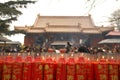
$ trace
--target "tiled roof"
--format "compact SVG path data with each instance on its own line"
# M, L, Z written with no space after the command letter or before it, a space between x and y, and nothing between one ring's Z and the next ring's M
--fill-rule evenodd
M91 28L95 27L93 22L91 18L91 16L42 16L38 15L33 26L34 27L46 27L48 25L79 25L83 28Z
M120 36L120 31L112 31L110 32L105 36Z
M34 26L27 27L29 26L22 27L18 26L20 27L15 27L15 29L26 30L26 32L31 33L36 33L51 32L78 32L89 33L93 33L97 34L102 32L103 31L107 29L108 28L104 29L106 28L102 29L104 28L99 28L95 26L90 15L88 16L42 16L38 15L33 25Z
M97 28L103 32L106 31L110 31L114 30L114 27L99 27Z
M101 41L97 44L103 44L106 43L104 44L109 43L120 43L120 39L105 39Z
M45 28L46 32L81 32L81 30L79 26L75 25L50 25Z

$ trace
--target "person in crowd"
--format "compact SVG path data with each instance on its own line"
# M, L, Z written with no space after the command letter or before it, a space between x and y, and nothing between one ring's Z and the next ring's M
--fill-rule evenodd
M66 53L69 53L71 50L72 44L71 46L70 42L67 42L66 51Z
M78 49L78 52L85 53L90 53L89 49L88 48L84 46L80 46Z

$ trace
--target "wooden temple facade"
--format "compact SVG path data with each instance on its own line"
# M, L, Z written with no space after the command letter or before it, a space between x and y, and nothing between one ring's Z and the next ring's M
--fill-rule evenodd
M27 46L39 45L42 46L49 46L52 42L57 41L68 41L72 42L74 46L79 46L77 45L83 44L87 46L96 46L98 42L102 40L103 39L105 34L110 31L113 30L113 27L99 27L95 26L93 21L91 17L91 15L85 16L43 16L37 15L37 17L33 25L31 26L15 26L15 29L18 30L25 30L26 32L26 34L24 40L24 44Z

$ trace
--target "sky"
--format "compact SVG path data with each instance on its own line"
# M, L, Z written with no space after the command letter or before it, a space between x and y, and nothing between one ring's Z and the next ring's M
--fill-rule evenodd
M94 0L38 0L35 4L31 4L25 9L23 9L21 10L23 14L20 16L19 16L18 20L12 23L11 25L11 29L14 29L14 26L18 26L33 25L35 20L37 16L37 14L43 15L46 16L85 16L89 14L91 14L91 16L96 26L97 25L99 26L104 25L106 26L111 24L108 23L108 19L114 11L120 9L120 0L97 0L93 3L95 4L93 6L92 3ZM16 35L8 37L10 39L14 41L20 41L22 44L24 41L24 35L19 34L17 35ZM1 3L1 1L4 2L9 0L0 0Z

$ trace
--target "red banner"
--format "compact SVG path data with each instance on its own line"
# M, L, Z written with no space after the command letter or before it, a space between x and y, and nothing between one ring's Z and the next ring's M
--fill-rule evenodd
M13 62L13 57L11 56L6 56L5 61L3 64L3 69L2 76L2 80L12 80L12 74Z
M13 80L22 80L22 74L23 68L22 57L21 56L17 56L15 62L13 64L12 79Z
M57 60L56 71L56 80L66 80L66 62L64 57L62 58L63 57L59 58L58 62Z
M47 57L49 58L46 58L46 61L44 65L44 80L54 80L55 78L53 77L57 76L53 74L55 74L54 70L55 72L54 68L55 70L55 64L52 58L51 57Z
M75 63L74 58L69 58L67 62L67 72L66 77L67 75L67 80L75 80Z
M120 80L120 63L119 61L118 70L118 76L119 80Z
M43 66L43 62L41 57L39 56L38 55L35 59L35 60L32 66L32 80L43 80L43 70L44 70Z
M12 76L12 80L22 80L22 75L23 67L23 63L21 62L17 62L13 63L13 69Z
M2 76L3 68L3 61L1 57L0 58L0 80L2 80Z
M86 64L84 63L76 63L76 79L74 80L87 80L86 69Z
M94 74L95 80L108 80L108 64L106 63L95 63L94 66L94 71L95 73Z
M93 63L89 62L91 63L86 63L86 68L87 80L94 80L94 72L93 67Z
M12 64L14 63L5 62L3 65L3 71L2 76L2 80L12 80L12 75L11 77L12 73Z
M27 56L25 60L25 62L23 62L23 80L31 80L32 78L32 57L31 56Z
M118 77L118 64L114 63L109 63L109 80L119 80Z
M54 72L54 64L52 63L45 63L44 68L44 80L54 80L54 75L55 77Z

